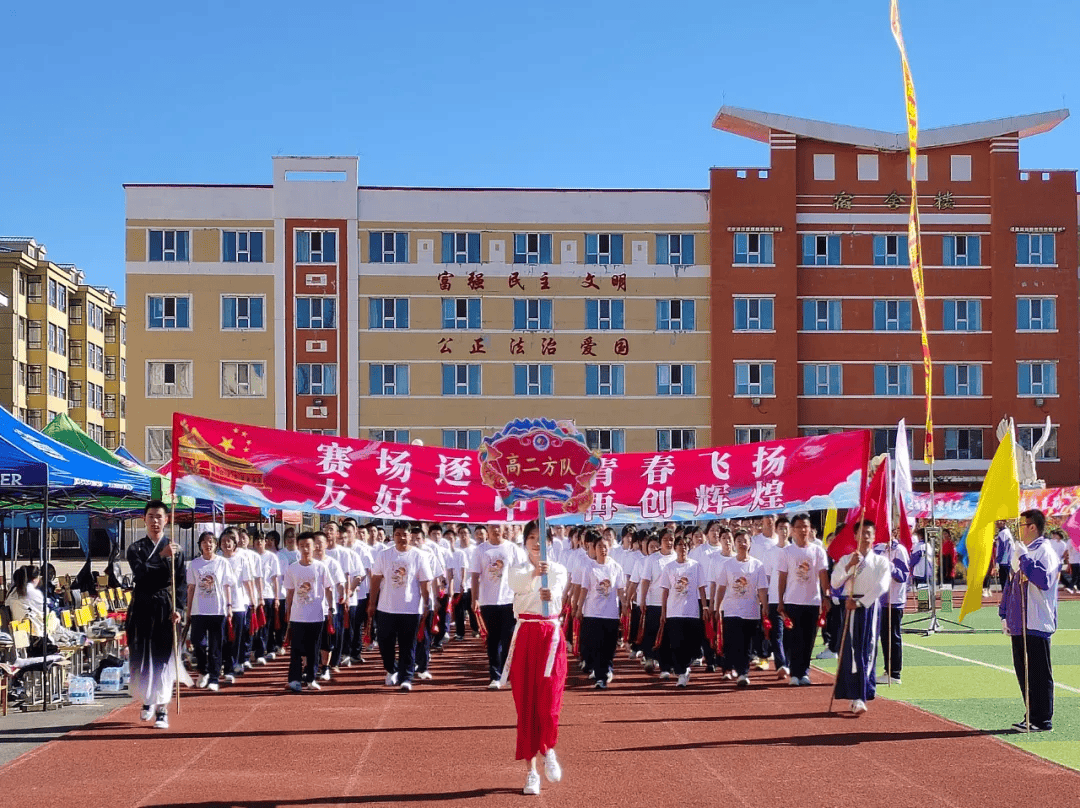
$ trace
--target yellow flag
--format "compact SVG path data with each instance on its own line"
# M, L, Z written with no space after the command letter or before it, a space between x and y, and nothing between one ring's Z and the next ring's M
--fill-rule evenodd
M837 508L827 510L823 531L823 539L826 544L830 541L830 537L835 534L837 527L838 515Z
M1020 493L1014 453L1013 429L1011 427L1002 439L996 451L983 483L975 514L967 538L967 549L969 557L967 589L960 611L959 621L982 606L982 589L983 577L988 569L992 558L995 532L995 520L1018 519Z

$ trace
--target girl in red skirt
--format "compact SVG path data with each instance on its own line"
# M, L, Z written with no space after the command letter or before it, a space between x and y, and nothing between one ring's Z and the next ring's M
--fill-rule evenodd
M560 712L567 668L566 648L560 631L559 618L568 581L567 569L554 561L541 562L540 557L540 539L538 523L534 520L526 525L524 532L528 560L526 564L512 568L508 574L509 584L514 593L514 612L517 619L503 675L503 683L510 682L517 712L516 760L527 760L527 775L524 794L539 794L540 783L536 758L543 757L546 780L557 783L563 774L555 753ZM541 588L541 574L548 574L548 588ZM549 530L548 558L551 551ZM543 603L548 604L545 618Z

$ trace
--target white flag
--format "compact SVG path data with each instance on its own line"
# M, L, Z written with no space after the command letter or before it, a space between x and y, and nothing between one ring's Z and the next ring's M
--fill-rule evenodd
M903 502L905 514L913 513L913 488L905 421L903 418L898 425L895 446L895 457L894 490L896 499ZM907 520L910 528L914 530L915 520L912 516L908 515Z

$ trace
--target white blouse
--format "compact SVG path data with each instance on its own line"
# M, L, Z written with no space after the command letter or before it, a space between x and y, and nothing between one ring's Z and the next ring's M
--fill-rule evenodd
M542 576L533 576L534 568L530 562L524 564L512 566L508 574L508 583L514 594L513 604L515 617L524 613L542 615L542 602L540 598ZM566 567L558 563L549 561L548 584L552 599L549 603L548 617L556 617L562 612L562 604L568 582L568 573Z

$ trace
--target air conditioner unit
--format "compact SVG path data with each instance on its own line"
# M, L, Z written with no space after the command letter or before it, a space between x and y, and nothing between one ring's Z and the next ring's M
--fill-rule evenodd
M325 286L327 283L327 274L307 274L305 280L306 286Z
M306 414L308 418L328 418L328 407L306 407Z
M310 352L327 352L328 348L328 342L325 340L306 340L306 350Z

